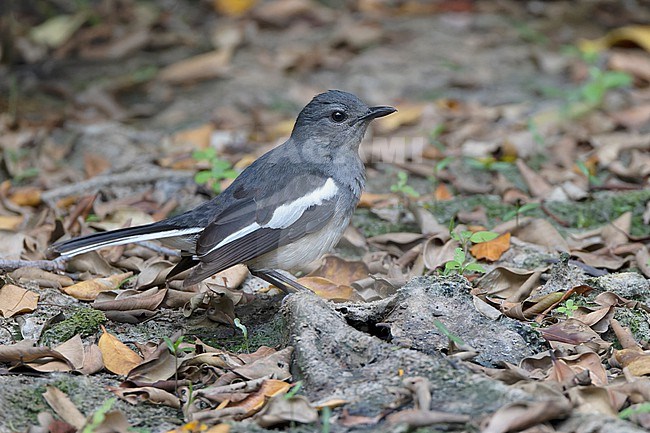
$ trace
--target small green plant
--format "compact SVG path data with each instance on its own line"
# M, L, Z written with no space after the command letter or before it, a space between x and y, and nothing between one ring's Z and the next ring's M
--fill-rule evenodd
M295 396L301 389L303 385L303 381L297 381L291 388L284 396L285 399L289 399Z
M584 176L587 177L590 188L592 186L598 186L602 185L602 181L593 174L592 174L591 170L587 166L584 161L577 161L576 164L577 167Z
M330 433L331 429L331 419L332 411L330 407L328 406L324 406L321 410L321 433Z
M558 312L563 314L568 318L572 317L574 312L579 308L578 305L576 305L572 299L569 299L564 302L562 306L557 307L556 309Z
M244 346L247 353L250 353L250 350L248 336L248 332L247 327L243 324L241 322L239 318L234 318L234 323L235 327L241 330L244 338Z
M473 272L485 273L485 269L472 258L469 254L469 249L472 244L487 242L498 237L498 233L487 231L472 232L468 230L456 231L451 230L451 238L459 242L461 246L456 248L454 251L453 259L445 263L443 275L450 275L455 273L461 275Z
M420 195L412 186L408 185L408 177L407 173L403 171L399 171L397 174L397 182L390 187L391 192L397 193L401 195L406 199L413 198L418 198Z
M238 173L234 170L229 162L218 158L216 150L210 147L203 150L197 150L192 153L192 157L198 161L207 161L210 167L209 169L200 171L195 175L194 179L196 183L209 185L215 193L221 193L220 181L227 179L233 179L237 177Z
M641 414L650 413L650 402L643 402L627 408L621 411L618 416L622 419L628 419L637 414Z
M104 422L106 415L111 409L116 402L116 398L110 398L103 403L93 414L89 422L83 427L82 433L94 433L98 428Z
M176 383L175 386L178 387L178 363L179 355L185 352L190 352L194 349L188 347L184 348L179 347L184 343L184 336L180 335L174 342L168 337L163 337L163 340L171 354L174 356L175 364L174 378Z
M523 215L534 210L538 209L541 205L538 203L526 203L522 205L520 201L515 202L515 209L512 210L506 213L502 216L503 221L508 221L514 218L517 218L517 226L518 224L518 218Z

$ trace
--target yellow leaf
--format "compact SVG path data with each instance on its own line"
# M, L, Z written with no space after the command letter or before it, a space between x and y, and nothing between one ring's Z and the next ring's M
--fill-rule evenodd
M424 104L404 104L396 106L398 111L389 116L388 116L373 124L373 128L381 134L385 134L393 132L403 126L413 125L417 123L421 120L424 108Z
M24 289L15 285L7 284L0 289L0 312L4 318L9 318L16 314L35 311L39 297L38 294Z
M30 206L34 207L39 205L41 202L41 190L37 188L33 187L20 187L14 189L9 198L11 201L20 206Z
M119 341L116 337L108 333L102 325L102 334L98 342L98 346L100 350L104 364L107 370L119 375L126 376L131 370L142 362L140 356L123 343Z
M490 241L478 243L471 247L470 252L477 259L485 259L491 261L495 261L499 259L503 253L510 248L510 241L511 233L506 233Z
M625 26L612 30L601 38L594 40L581 40L578 44L581 50L588 52L595 52L604 50L614 45L624 42L631 42L637 45L646 51L650 51L650 26L636 25L638 26Z
M101 292L114 290L126 279L132 276L133 272L129 272L121 274L113 275L109 277L92 279L92 280L83 281L70 286L61 288L61 291L79 300L90 301L94 300L97 296Z
M256 4L257 0L213 0L213 5L215 10L221 14L228 16L241 16L249 10Z
M12 216L0 215L0 230L15 231L22 222L24 217L20 216Z

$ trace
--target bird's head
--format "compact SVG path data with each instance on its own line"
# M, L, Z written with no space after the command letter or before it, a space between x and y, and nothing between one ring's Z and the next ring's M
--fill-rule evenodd
M353 94L337 90L331 90L316 96L303 108L298 117L291 135L293 139L302 142L311 142L323 146L328 146L334 149L342 147L357 149L364 135L369 124L372 120L396 112L395 108L388 106L378 106L370 107Z

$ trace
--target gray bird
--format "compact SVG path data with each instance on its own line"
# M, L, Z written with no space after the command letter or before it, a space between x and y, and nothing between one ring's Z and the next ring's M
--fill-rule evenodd
M246 264L252 274L287 291L291 288L305 289L275 269L291 270L317 259L332 248L338 242L349 223L365 184L365 169L358 152L359 145L371 120L396 112L395 108L388 106L369 107L354 95L336 89L315 96L300 112L290 137L286 142L263 155L248 167L218 196L188 212L151 224L98 233L56 243L51 248L63 256L70 257L105 247L148 240L160 240L164 245L181 250L181 260L168 275L168 279L188 269L192 269L183 286L195 284L212 275L240 263Z

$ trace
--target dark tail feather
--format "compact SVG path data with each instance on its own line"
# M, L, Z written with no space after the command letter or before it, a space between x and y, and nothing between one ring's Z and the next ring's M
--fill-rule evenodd
M68 256L73 256L105 247L148 240L152 240L177 236L198 231L198 229L185 229L157 223L153 223L141 226L132 227L97 233L56 243L52 245L51 249L55 252Z
M178 263L171 270L166 276L166 280L172 280L176 276L181 273L196 266L200 262L189 255L183 255Z

